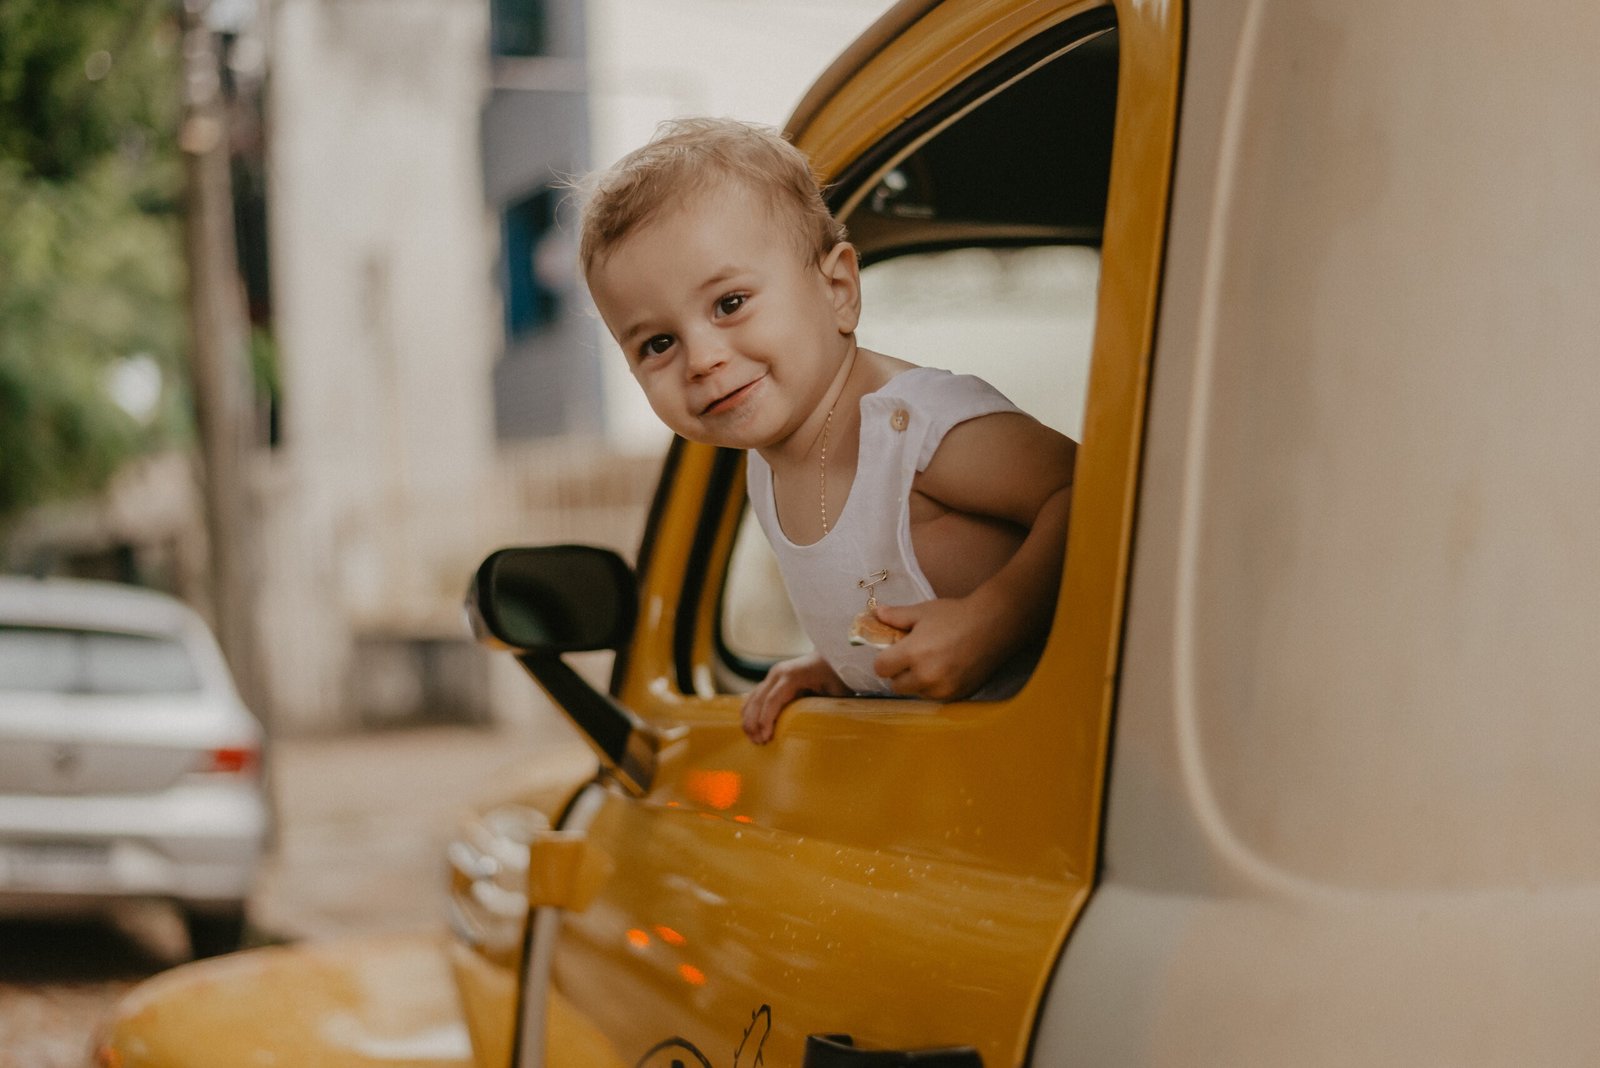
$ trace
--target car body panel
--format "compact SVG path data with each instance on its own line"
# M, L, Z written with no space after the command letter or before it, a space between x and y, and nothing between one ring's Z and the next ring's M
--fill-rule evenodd
M216 1068L220 1065L270 1064L312 1068L464 1068L507 1064L509 1033L473 1050L479 1038L471 1013L464 1014L451 978L466 969L483 978L487 965L458 942L421 934L378 936L264 948L181 966L144 982L120 1002L97 1036L98 1063L119 1068ZM625 1068L603 1039L559 995L550 1001L550 1064ZM516 994L494 976L495 998Z
M1600 216L1594 208L1600 18L1589 3L1548 3L1526 21L1471 4L1354 2L1210 4L1190 25L1182 125L1108 800L1102 878L1065 955L1041 1056L1128 1065L1580 1065L1600 1059L1596 852L1600 604L1593 536L1600 523L1596 398Z
M642 805L611 791L586 837L617 860L617 874L593 906L567 916L557 946L556 986L630 1057L669 1037L710 1049L738 1039L754 1011L771 1008L765 1057L773 1063L797 1063L805 1034L831 1027L876 1045L965 1045L980 1036L991 1056L1025 1045L1030 1021L1018 1008L1033 1003L1060 929L1087 884L1036 819L1023 828L1011 815L1032 777L1050 770L1053 753L995 715L975 714L964 722L925 709L885 713L865 702L795 724L779 746L758 750L736 729L736 705L728 702L691 727L691 747ZM1015 771L1016 788L979 795L959 788L974 745L979 742ZM950 784L945 791L907 787L916 782ZM983 917L975 925L953 922L952 916ZM745 944L759 936L759 953Z
M269 947L186 965L145 981L120 1003L100 1035L101 1063L124 1068L214 1068L219 1065L279 1064L319 1068L370 1068L403 1065L407 1068L466 1068L473 1063L467 1031L456 1002L443 938L436 936L387 936L292 947Z
M445 853L450 869L450 965L477 1062L491 1067L508 1064L515 1044L529 932L536 914L530 905L529 878L535 844L545 839L551 827L574 807L576 794L596 770L585 760L576 760L568 769L535 762L507 769L501 782L485 792L486 804L463 819ZM571 1010L550 1000L535 1007L547 1009L547 1042L567 1055L550 1063L590 1064L593 1058L578 1059L575 1051L596 1048L596 1041Z
M0 907L27 909L48 904L56 912L77 901L87 910L108 899L144 897L171 898L185 903L218 902L242 903L249 896L267 827L259 793L253 785L225 784L174 789L152 797L134 797L112 804L101 798L10 798L0 816Z
M0 793L84 795L95 794L143 795L163 791L210 765L210 753L219 747L258 748L261 736L245 718L217 716L213 699L206 695L141 695L131 696L7 693L0 709L0 737L6 740L0 752Z

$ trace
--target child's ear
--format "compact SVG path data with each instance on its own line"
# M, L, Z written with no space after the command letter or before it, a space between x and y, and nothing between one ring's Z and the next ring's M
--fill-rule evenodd
M840 242L824 255L819 265L830 292L837 326L841 334L852 334L858 325L861 309L861 296L858 259L855 248L849 242Z

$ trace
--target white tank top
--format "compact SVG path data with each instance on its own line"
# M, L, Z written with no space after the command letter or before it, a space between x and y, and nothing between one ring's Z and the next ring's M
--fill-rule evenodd
M914 476L928 466L945 434L957 424L983 415L1020 410L990 385L977 377L921 367L902 371L860 401L859 448L856 472L846 502L826 535L811 545L796 545L784 535L777 517L770 467L754 449L748 454L747 485L752 508L775 552L788 594L807 637L849 688L860 694L890 694L889 682L873 673L872 664L882 650L868 646L850 646L847 635L852 620L866 606L867 594L856 583L882 569L889 578L874 589L879 603L889 605L913 604L936 597L916 558L910 534L909 499ZM978 696L999 696L992 682ZM1021 679L1002 688L1014 692Z

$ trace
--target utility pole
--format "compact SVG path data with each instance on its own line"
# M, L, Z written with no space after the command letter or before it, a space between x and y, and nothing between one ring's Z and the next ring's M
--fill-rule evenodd
M218 637L244 701L264 720L268 714L260 672L256 622L253 484L249 461L256 441L254 391L249 362L249 333L235 239L228 118L215 37L207 22L209 0L181 0L184 82L179 143L184 162L186 194L184 232L189 284L190 366L201 449L203 494L209 547L211 610Z

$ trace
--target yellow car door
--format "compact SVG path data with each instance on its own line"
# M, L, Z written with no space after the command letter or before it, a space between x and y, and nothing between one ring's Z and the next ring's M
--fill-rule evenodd
M740 695L782 650L782 609L744 517L742 454L676 442L667 465L635 577L586 549L545 550L545 557L503 559L504 605L489 575L479 597L490 624L581 723L612 770L570 807L561 832L535 847L534 906L516 1054L519 1065L713 1066L894 1064L1013 1065L1026 1061L1040 998L1093 881L1136 470L1170 171L1180 49L1178 4L957 0L899 5L827 73L791 122L791 132L831 183L829 195L892 310L896 297L978 309L980 339L1001 333L1023 353L1024 408L1063 391L1068 427L1081 441L1065 577L1050 639L1034 676L1016 697L1000 703L803 699L787 711L772 745L754 747L739 730ZM598 693L559 663L561 650L618 647L610 696ZM1063 343L1056 323L1064 307L1082 307L1082 345ZM518 585L530 598L561 603L531 623L513 603ZM984 345L963 344L976 371L986 372ZM911 338L929 323L902 314Z

